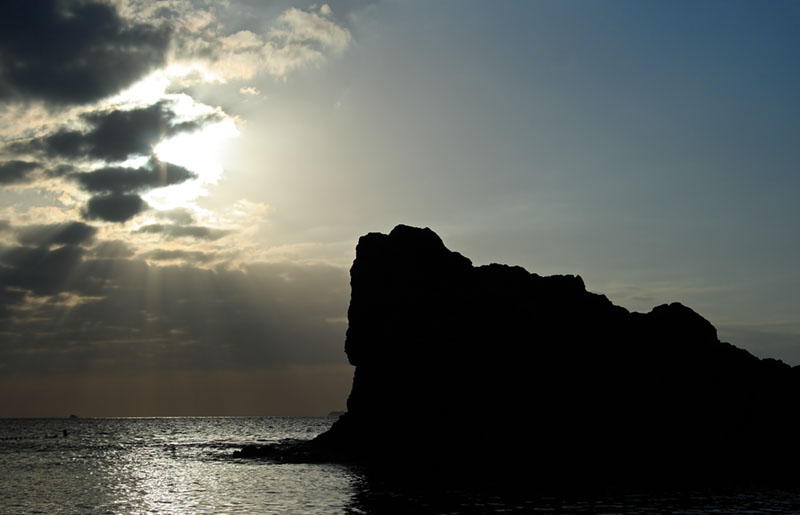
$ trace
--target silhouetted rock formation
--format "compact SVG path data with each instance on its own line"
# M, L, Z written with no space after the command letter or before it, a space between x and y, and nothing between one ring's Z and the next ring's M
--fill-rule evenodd
M800 451L796 402L800 384L800 371L773 359L761 359L718 339L713 325L682 304L661 305L644 315L613 305L605 296L587 292L580 276L537 276L521 268L495 264L475 268L466 257L448 250L434 231L398 225L389 235L372 233L360 238L351 272L352 293L345 350L356 369L347 413L309 446L330 459L347 459L394 467L425 463L433 469L500 472L520 463L528 468L528 478L558 480L675 481L778 477L792 469Z

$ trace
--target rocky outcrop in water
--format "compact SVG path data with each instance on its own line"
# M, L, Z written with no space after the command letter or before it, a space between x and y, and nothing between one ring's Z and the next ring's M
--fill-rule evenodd
M524 463L529 478L564 481L605 479L654 481L765 476L779 477L789 471L799 455L797 395L800 390L800 371L773 359L761 359L718 339L714 326L682 304L660 305L647 314L633 313L611 303L605 296L587 292L580 276L538 276L518 267L494 264L475 268L466 257L448 250L434 231L399 225L388 235L372 233L360 238L351 272L352 293L345 350L356 371L346 414L305 448L331 459L357 461L392 467L423 463L432 470L502 471Z

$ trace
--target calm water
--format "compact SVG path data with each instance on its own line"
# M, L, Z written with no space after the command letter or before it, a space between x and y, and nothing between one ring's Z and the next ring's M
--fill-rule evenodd
M737 513L798 513L800 493L776 490L718 493L699 492L677 495L634 495L572 499L518 495L512 498L467 492L402 488L371 479L359 470L340 465L314 464L280 464L231 458L232 451L250 443L278 441L286 438L307 439L329 428L332 418L255 417L251 418L163 418L141 419L0 419L0 513L412 513Z

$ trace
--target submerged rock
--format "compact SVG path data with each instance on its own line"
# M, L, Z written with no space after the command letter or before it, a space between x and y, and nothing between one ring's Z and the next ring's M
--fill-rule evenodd
M320 459L353 460L391 468L423 463L431 470L493 475L528 465L523 481L707 481L792 475L800 449L796 433L800 419L795 406L800 384L800 372L776 360L760 360L748 352L718 340L715 327L688 307L676 303L657 307L647 314L633 313L611 303L605 296L587 292L580 276L542 276L508 265L473 266L468 258L447 249L434 231L398 225L389 235L372 233L360 238L351 272L352 292L345 349L355 373L346 413L326 432L302 448Z

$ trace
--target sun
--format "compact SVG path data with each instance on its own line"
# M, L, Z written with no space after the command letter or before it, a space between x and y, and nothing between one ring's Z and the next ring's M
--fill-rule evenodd
M182 133L161 142L153 150L159 160L181 166L195 173L198 177L185 182L150 191L144 197L148 204L157 209L170 209L190 204L198 198L207 195L208 186L216 184L223 175L222 156L225 146L240 134L233 119L226 117L211 123L193 132Z

